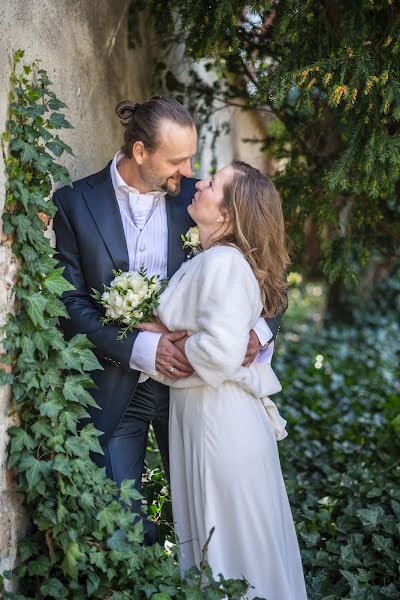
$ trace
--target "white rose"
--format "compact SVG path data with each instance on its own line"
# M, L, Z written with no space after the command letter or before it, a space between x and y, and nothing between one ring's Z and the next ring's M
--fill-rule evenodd
M143 317L143 312L141 311L136 310L132 312L132 314L135 318L140 319Z
M121 308L123 304L123 298L119 295L117 291L113 290L110 293L109 301L109 305L113 308L115 309L117 308Z
M188 231L186 235L188 242L191 246L195 247L200 245L200 236L198 227L191 227Z
M118 288L124 290L124 291L128 289L128 284L129 286L128 280L126 274L122 274L118 276L111 282L110 286L113 288Z
M105 304L109 304L110 296L110 292L107 291L103 293L101 299Z

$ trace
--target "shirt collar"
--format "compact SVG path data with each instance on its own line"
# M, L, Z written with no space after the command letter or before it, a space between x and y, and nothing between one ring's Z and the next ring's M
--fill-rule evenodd
M152 191L142 194L135 188L127 184L121 176L117 168L118 164L123 157L124 156L123 152L119 151L115 155L112 161L110 169L112 182L115 192L119 191L123 191L128 198L129 192L134 193L140 196L150 196L154 199L156 198L165 196L167 192L159 191Z

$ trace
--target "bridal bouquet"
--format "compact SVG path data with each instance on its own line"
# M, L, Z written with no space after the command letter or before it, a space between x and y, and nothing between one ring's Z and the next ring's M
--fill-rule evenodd
M115 277L109 286L104 286L104 293L93 289L93 297L106 308L105 316L101 318L103 325L113 322L118 322L121 326L121 335L116 339L122 339L139 324L143 322L150 322L154 320L154 313L159 303L160 296L167 284L167 279L160 280L158 273L148 278L143 264L139 271L113 271Z

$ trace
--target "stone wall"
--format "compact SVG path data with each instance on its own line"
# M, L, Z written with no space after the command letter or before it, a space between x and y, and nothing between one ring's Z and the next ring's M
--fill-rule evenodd
M75 128L62 131L62 139L73 148L76 157L68 157L65 163L74 180L102 168L120 146L122 128L114 112L115 103L126 97L143 101L150 93L151 83L152 46L144 34L144 46L134 51L127 48L127 13L130 0L102 0L95 2L88 0L7 0L0 5L0 70L2 81L0 88L0 130L3 131L7 113L7 97L12 53L19 48L24 48L26 62L39 58L54 84L54 91L69 107L66 115ZM13 485L11 474L6 470L7 429L11 422L8 416L10 408L10 390L3 386L0 390L0 572L13 566L16 554L16 540L26 527L27 521ZM4 322L6 314L13 308L12 281L15 268L10 249L0 230L0 324ZM4 165L0 157L0 215L4 208L5 186Z

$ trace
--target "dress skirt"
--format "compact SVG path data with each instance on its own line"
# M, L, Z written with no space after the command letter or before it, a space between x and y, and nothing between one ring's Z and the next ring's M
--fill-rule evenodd
M181 549L180 565L183 574L194 565L200 566L203 548L211 530L215 526L206 557L217 579L220 572L226 579L245 577L251 586L245 598L261 597L270 600L307 600L299 549L295 529L281 470L275 433L267 413L260 401L230 381L214 388L207 386L178 389L171 388L169 429L172 503L175 528Z

